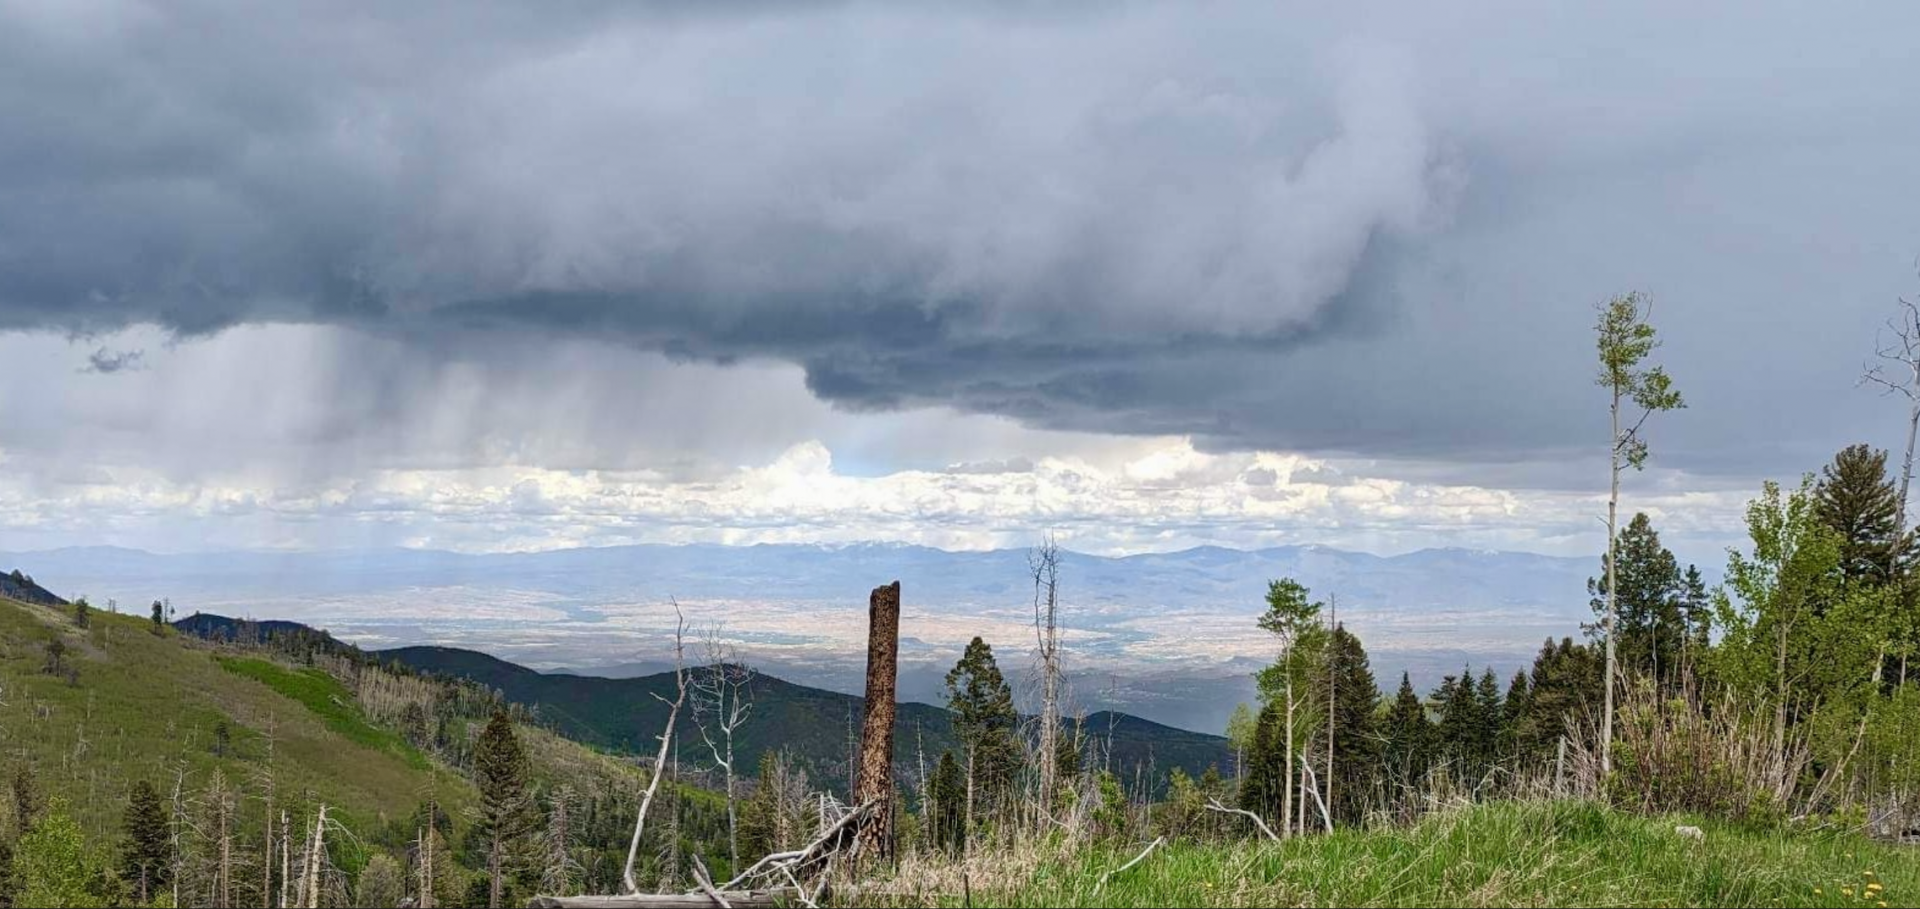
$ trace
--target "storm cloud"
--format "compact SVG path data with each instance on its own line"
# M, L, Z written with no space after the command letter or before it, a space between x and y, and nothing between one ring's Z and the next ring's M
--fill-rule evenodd
M1671 364L1694 409L1658 428L1665 461L1702 474L1792 470L1883 425L1881 403L1849 388L1878 321L1915 282L1920 91L1909 53L1920 12L1901 4L1853 7L1616 5L1601 9L1311 10L1274 4L427 4L347 10L336 4L0 4L0 327L88 334L151 323L188 338L255 322L329 322L450 361L506 339L531 347L581 337L708 363L771 359L800 366L811 393L849 411L948 406L1050 429L1193 437L1203 449L1288 449L1429 462L1558 462L1603 438L1589 368L1591 305L1635 286L1654 294Z

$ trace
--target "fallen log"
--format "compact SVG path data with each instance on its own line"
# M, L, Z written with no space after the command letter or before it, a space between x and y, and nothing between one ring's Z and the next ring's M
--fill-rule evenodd
M716 909L718 904L708 894L696 891L690 893L609 895L563 897L539 896L529 901L528 906L534 909ZM778 907L797 905L797 891L791 887L755 890L717 891L726 904L737 909L774 909Z

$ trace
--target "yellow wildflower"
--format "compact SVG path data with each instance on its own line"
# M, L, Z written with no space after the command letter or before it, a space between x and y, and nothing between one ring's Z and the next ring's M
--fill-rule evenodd
M1865 889L1870 892L1877 892L1884 889L1883 885L1876 882L1871 883L1867 884Z
M1846 887L1841 890L1842 894L1848 897L1852 897L1854 894L1854 890L1850 887Z

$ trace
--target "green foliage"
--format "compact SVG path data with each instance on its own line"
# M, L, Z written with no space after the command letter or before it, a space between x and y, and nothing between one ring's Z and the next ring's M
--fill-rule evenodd
M1727 825L1683 815L1648 818L1614 813L1593 804L1570 802L1503 802L1439 812L1410 827L1340 831L1275 843L1247 839L1221 844L1174 840L1122 875L1101 879L1139 853L1137 843L1115 843L1007 867L987 881L974 877L971 905L1016 907L1475 906L1682 906L1687 907L1874 906L1857 898L1869 881L1881 883L1880 896L1891 906L1912 906L1920 895L1920 866L1905 848L1851 836ZM961 906L967 897L954 891L929 904L917 891L898 904ZM1698 825L1705 831L1699 842L1676 836L1675 825Z
M375 726L368 720L350 691L337 679L323 670L315 668L292 670L258 657L217 657L219 665L231 673L261 682L276 692L299 702L321 719L329 729L356 744L390 753L404 760L412 767L423 770L428 766L425 756L393 731Z
M1333 732L1334 751L1331 812L1336 823L1357 824L1363 821L1368 806L1372 803L1383 766L1383 749L1377 716L1380 697L1366 652L1357 636L1338 625L1332 632L1327 649L1328 675L1334 683L1332 695L1334 709Z
M147 780L140 780L133 786L122 826L121 875L135 897L144 902L165 888L171 874L170 830L167 812L155 787Z
M1437 734L1427 715L1427 709L1412 687L1409 676L1404 671L1402 681L1384 720L1383 767L1389 782L1396 789L1417 785L1424 778L1434 758Z
M1571 638L1562 638L1557 644L1550 639L1544 642L1529 672L1529 706L1519 726L1511 731L1511 737L1522 762L1536 762L1553 755L1560 738L1574 730L1587 729L1602 704L1604 660L1596 648L1574 643Z
M164 616L164 608L161 601L155 600L151 606L151 630L154 635L163 635L166 627Z
M473 761L474 779L480 795L480 806L473 833L485 843L489 880L488 906L501 906L503 878L513 870L507 866L513 861L516 841L530 832L537 821L527 790L527 758L505 710L496 710L483 730L475 747Z
M929 783L929 833L934 846L956 853L964 850L967 837L965 818L966 785L963 771L951 752L943 752Z
M981 805L995 805L1010 792L1021 763L1021 750L1016 734L1018 720L1010 688L996 663L991 648L980 637L974 637L945 679L954 731L963 749L969 754L975 787L976 819Z
M1616 414L1623 400L1632 401L1644 414L1614 440L1614 455L1637 470L1643 468L1648 448L1638 433L1638 427L1648 413L1684 408L1684 402L1662 367L1642 365L1660 343L1650 322L1651 301L1638 292L1631 292L1600 305L1596 331L1600 368L1596 384L1609 389Z
M1648 675L1670 690L1678 686L1684 669L1703 650L1710 634L1711 615L1697 571L1691 565L1684 576L1674 555L1662 545L1646 513L1636 513L1617 540L1614 558L1617 564L1614 629L1618 664L1621 675ZM1589 628L1595 635L1604 634L1603 622L1607 607L1606 595L1614 580L1602 557L1602 577L1588 580L1588 589L1597 623Z
M382 852L372 855L359 875L355 891L354 905L372 907L396 906L407 894L407 887L399 864L391 855Z
M15 904L24 907L87 907L107 904L98 865L87 852L79 825L66 813L62 805L56 804L32 824L14 847L12 870Z
M1839 537L1839 568L1850 581L1879 584L1894 578L1903 548L1898 522L1899 506L1897 489L1886 471L1887 452L1858 443L1841 450L1823 470L1823 475L1815 489L1813 508L1816 518Z
M84 629L89 627L91 620L91 607L85 597L78 597L73 604L73 620L76 627Z
M1095 777L1098 805L1094 808L1093 819L1096 835L1105 838L1124 836L1128 829L1128 801L1118 777L1109 770L1101 770Z

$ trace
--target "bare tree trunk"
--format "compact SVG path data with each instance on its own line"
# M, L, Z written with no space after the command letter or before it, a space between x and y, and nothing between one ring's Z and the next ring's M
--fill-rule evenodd
M1281 819L1282 823L1282 838L1290 837L1293 833L1293 789L1292 782L1294 758L1295 711L1296 707L1292 681L1289 677L1285 694L1286 702L1286 736L1285 759L1286 768L1283 772L1282 785L1283 802Z
M417 843L418 861L416 878L418 894L417 905L425 909L432 909L431 888L431 853L425 830L417 828Z
M1605 567L1606 603L1602 626L1605 640L1604 700L1600 756L1600 771L1603 778L1610 773L1615 708L1616 664L1616 647L1615 624L1617 596L1617 574L1615 568L1617 537L1617 518L1621 465L1620 411L1621 391L1617 386L1613 388L1611 407L1610 484L1607 524L1608 543Z
M306 909L319 909L320 898L319 894L321 874L324 861L324 835L328 808L324 803L320 805L311 841L309 842L305 859L305 869L302 879L303 903Z
M1327 653L1328 675L1328 720L1325 788L1327 793L1323 807L1328 811L1328 832L1332 832L1331 811L1334 795L1334 781L1333 766L1334 762L1336 717L1335 713L1337 676L1335 666L1336 647L1330 635ZM1337 630L1337 596L1329 596L1329 626Z
M279 902L282 909L289 907L289 891L291 875L290 838L291 834L290 817L283 808L280 821L281 839L281 876ZM422 909L432 909L431 897L423 894Z
M262 905L271 903L273 874L274 822L274 781L273 766L276 741L274 720L270 713L267 731L267 753L264 796L266 821L265 827L264 858L262 865L261 899Z
M893 783L892 774L896 698L900 600L900 583L896 581L871 591L869 617L869 645L859 773L854 800L854 805L873 804L875 822L864 825L860 831L861 854L885 860L892 858Z
M1038 739L1040 788L1043 811L1052 806L1058 775L1058 738L1060 722L1060 672L1058 648L1058 581L1059 551L1051 534L1032 555L1031 564L1035 585L1035 627L1042 665L1042 706Z
M501 909L501 838L497 830L489 837L488 862L489 888L489 909Z
M670 708L665 727L659 737L660 745L636 819L636 824L623 872L623 882L628 892L638 894L639 888L634 873L634 869L648 811L657 791L665 770L671 741L679 712L687 697L687 682L684 661L684 641L685 621L675 600L674 605L677 621L675 636L675 672L677 691L676 698L669 703Z
M1920 400L1916 400L1910 410L1909 430L1903 460L1898 496L1897 533L1903 534L1906 529L1906 518L1909 488L1912 475L1916 436L1920 431Z

